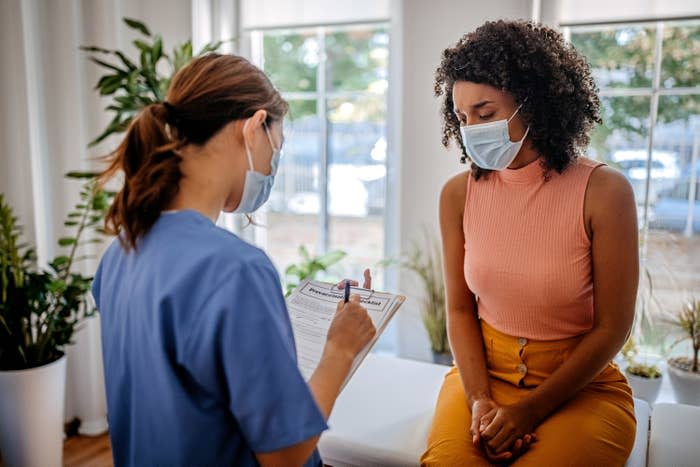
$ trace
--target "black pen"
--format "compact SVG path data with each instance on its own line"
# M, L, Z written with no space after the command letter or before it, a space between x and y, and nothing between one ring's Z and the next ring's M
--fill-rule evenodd
M350 285L350 281L346 279L345 281L344 296L344 303L348 303L348 302L350 298L350 292L351 288Z

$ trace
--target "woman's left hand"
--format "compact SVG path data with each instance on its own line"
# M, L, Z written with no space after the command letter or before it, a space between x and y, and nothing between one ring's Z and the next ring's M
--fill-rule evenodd
M367 289L371 289L372 281L371 272L369 268L364 270L364 280L362 288ZM349 280L350 286L356 287L359 286L359 282L354 280ZM345 280L338 283L338 288L342 290L345 286Z
M497 453L510 449L518 439L523 439L525 436L533 433L537 424L533 409L521 403L511 405L501 406L493 409L482 417L480 423L480 434L488 447L492 452Z

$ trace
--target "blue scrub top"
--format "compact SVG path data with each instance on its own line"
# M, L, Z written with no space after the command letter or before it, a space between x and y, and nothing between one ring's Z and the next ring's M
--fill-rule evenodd
M115 465L166 465L170 466L257 465L254 452L271 452L309 439L327 429L326 422L298 368L292 330L278 275L265 253L215 225L211 220L190 210L162 214L149 233L140 241L138 250L126 253L118 241L114 241L103 256L93 283L93 292L101 317L102 340L110 432ZM320 458L316 450L305 466L319 466Z

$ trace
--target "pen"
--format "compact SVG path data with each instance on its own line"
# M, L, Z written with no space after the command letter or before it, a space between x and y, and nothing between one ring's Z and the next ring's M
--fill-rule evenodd
M345 281L344 294L344 303L348 303L350 296L350 282L347 278Z

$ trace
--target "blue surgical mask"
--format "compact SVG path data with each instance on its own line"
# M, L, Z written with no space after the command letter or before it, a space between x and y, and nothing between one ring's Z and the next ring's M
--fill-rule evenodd
M521 106L519 106L510 118L481 124L462 126L460 130L463 143L469 156L478 167L489 170L502 170L508 167L516 157L529 131L529 126L521 140L514 142L510 140L508 124L517 113Z
M232 212L237 213L252 213L261 207L268 199L271 193L278 167L281 155L281 148L275 148L267 125L263 123L264 128L271 147L273 151L271 163L271 172L268 176L254 170L252 153L247 143L244 140L244 143L249 164L249 168L246 173L241 201L237 208Z

